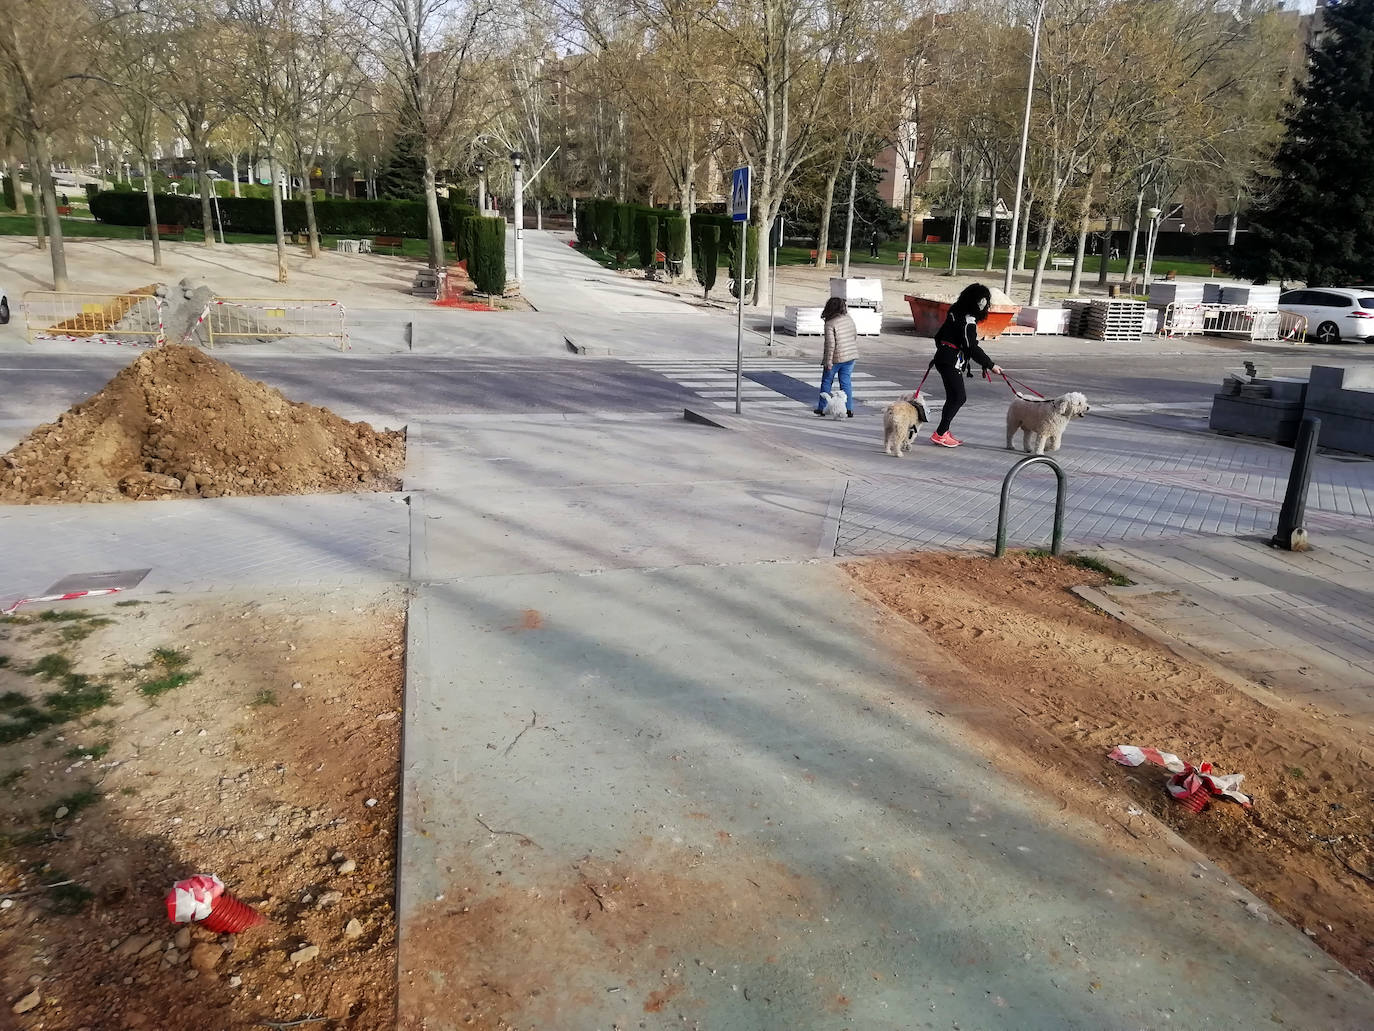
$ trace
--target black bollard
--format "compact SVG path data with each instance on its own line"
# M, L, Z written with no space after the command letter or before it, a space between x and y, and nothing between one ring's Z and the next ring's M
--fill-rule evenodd
M1307 535L1303 526L1306 500L1310 484L1311 468L1316 449L1321 423L1317 417L1303 417L1294 447L1294 457L1284 501L1280 512L1277 532L1271 540L1270 545L1292 551L1307 551L1309 546Z

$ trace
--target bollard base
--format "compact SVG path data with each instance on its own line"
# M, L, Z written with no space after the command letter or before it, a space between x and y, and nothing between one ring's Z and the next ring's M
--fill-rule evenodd
M1281 534L1276 534L1269 542L1272 547L1285 549L1294 552L1305 552L1311 549L1307 531L1302 528L1295 528L1286 539Z

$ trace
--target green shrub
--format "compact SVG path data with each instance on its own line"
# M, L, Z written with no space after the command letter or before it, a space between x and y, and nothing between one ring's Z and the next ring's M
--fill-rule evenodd
M595 241L595 219L593 202L584 202L581 206L577 220L576 237L579 244L584 247L590 247Z
M140 192L99 191L90 202L91 213L98 221L109 224L128 226L146 226L148 222L147 196ZM167 194L155 194L154 198L158 222L162 224L192 225L200 219L199 200Z
M660 231L660 246L669 262L681 262L684 258L686 251L688 224L686 219L679 215L670 215L662 220Z
M364 236L379 235L424 238L428 233L426 208L424 202L381 200L323 200L314 203L317 226L322 235ZM222 198L217 205L226 232L271 235L276 231L270 194L265 197ZM147 224L146 198L141 194L101 191L91 203L92 214L99 221L114 225L143 226ZM198 225L200 218L200 199L161 194L155 196L159 222ZM304 200L282 201L284 232L305 232L307 225Z
M636 246L636 241L634 233L634 209L631 205L616 203L615 208L615 227L614 242L611 249L618 255L626 255L632 252Z
M596 242L604 250L609 251L613 250L616 221L616 210L615 203L607 199L600 199L595 202L596 206Z
M739 272L739 228L735 226L732 233L732 241L733 245L730 263L730 273L735 282L735 286L731 291L732 296L739 297L738 289L741 278L749 279L755 276L757 269L757 255L758 233L757 228L753 226L748 226L745 243L745 260L744 264L746 271L742 278Z
M709 297L710 290L714 287L717 277L719 238L719 227L713 222L700 227L693 254L696 273L704 291L703 296Z
M467 221L473 224L471 246L472 250L468 267L469 274L478 290L484 293L498 295L504 292L506 280L505 253L505 219L478 216Z
M442 208L441 212L444 216L444 230L446 238L452 240L457 247L459 226L464 219L476 216L479 214L475 208L460 200L450 200L446 206Z
M14 179L13 173L6 175L3 181L3 203L10 210L17 210L17 200L15 192Z
M641 267L647 270L653 269L656 264L656 256L658 248L658 234L659 224L657 218L641 212L636 217L638 255Z

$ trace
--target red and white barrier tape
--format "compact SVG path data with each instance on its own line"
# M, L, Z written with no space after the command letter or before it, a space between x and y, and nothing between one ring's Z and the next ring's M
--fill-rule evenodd
M141 341L118 339L101 336L76 336L42 333L31 334L34 339L44 339L77 342L92 342L117 346L142 347L153 347L162 342L160 336L158 340Z
M7 608L0 610L0 615L10 615L26 604L42 603L73 600L81 598L110 595L122 592L122 587L71 592L60 594L21 599L15 602Z
M1216 774L1209 762L1203 762L1195 767L1172 754L1148 747L1121 745L1111 751L1107 756L1122 765L1134 767L1150 762L1167 770L1173 774L1166 787L1171 797L1198 812L1210 796L1226 797L1246 807L1251 805L1251 799L1237 789L1244 779L1244 774Z

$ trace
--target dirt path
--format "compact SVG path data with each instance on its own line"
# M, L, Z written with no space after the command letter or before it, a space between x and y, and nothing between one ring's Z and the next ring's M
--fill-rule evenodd
M909 559L857 562L847 566L854 583L888 614L888 639L904 652L925 685L948 698L939 714L959 718L989 740L1001 763L1121 830L1123 847L1138 847L1152 832L1130 809L1147 810L1173 828L1363 979L1374 983L1374 806L1369 786L1372 728L1337 721L1310 707L1293 706L1249 693L1171 653L1069 593L1072 585L1104 583L1103 575L1046 558L1014 557L1001 561L923 554ZM1219 772L1244 772L1253 809L1220 801L1196 816L1165 795L1165 774L1156 767L1123 768L1105 756L1117 744L1154 746L1190 761L1211 760ZM1114 799L1130 799L1124 812Z
M404 616L400 595L360 589L317 597L133 599L88 610L24 611L0 625L0 787L6 802L0 828L0 1011L19 1028L241 1028L313 1017L329 1018L308 1027L393 1028L395 987L394 869ZM270 920L235 937L169 924L163 900L173 881L197 872L212 872Z

